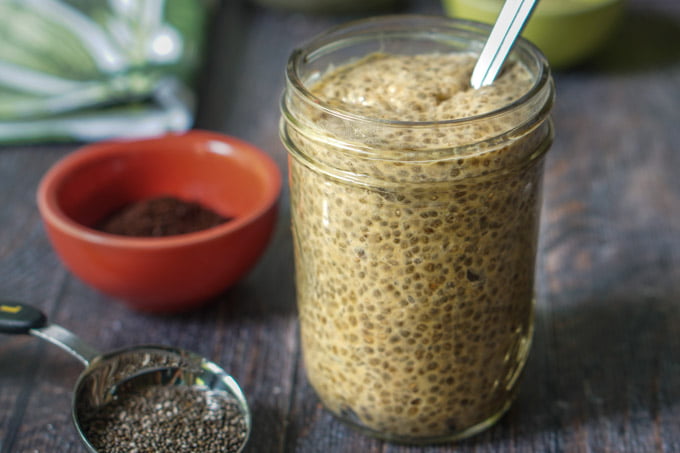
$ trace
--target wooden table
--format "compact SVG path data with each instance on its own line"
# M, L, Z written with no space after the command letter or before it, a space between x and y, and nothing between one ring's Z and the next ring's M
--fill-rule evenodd
M558 99L554 112L557 136L547 164L539 269L535 342L518 399L508 414L493 428L458 445L423 448L392 445L357 434L323 410L307 382L301 362L295 304L287 190L283 194L280 220L271 245L253 273L204 309L182 316L155 316L136 313L79 282L63 268L47 241L34 201L38 180L51 165L78 145L5 146L0 152L0 297L29 302L43 308L52 321L72 330L102 350L142 343L163 343L193 350L223 365L241 383L253 408L254 428L247 452L640 452L680 452L680 3L675 0L631 0L618 43L609 46L597 62L556 74ZM293 46L347 17L316 17L272 11L228 0L218 14L206 76L202 86L198 126L238 136L268 150L285 172L285 152L278 139L278 104L286 58ZM71 389L81 369L75 360L51 346L27 336L0 336L0 452L84 452L70 420ZM408 3L404 11L441 14L441 6L434 0Z

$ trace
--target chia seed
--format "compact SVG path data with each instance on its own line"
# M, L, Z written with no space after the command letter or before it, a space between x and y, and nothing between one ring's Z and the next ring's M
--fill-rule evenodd
M237 400L225 392L187 386L162 386L152 385L126 393L120 394L110 402L98 407L90 407L78 414L84 435L98 452L107 453L154 452L158 453L187 451L196 452L239 452L247 439L248 430L246 418Z

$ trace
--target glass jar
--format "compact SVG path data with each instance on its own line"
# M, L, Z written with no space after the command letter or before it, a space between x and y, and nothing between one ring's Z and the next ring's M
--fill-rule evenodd
M431 107L423 104L428 84L444 80L455 67L440 62L443 54L474 60L489 33L488 27L470 22L426 16L387 16L350 23L318 37L291 54L287 69L287 85L282 101L281 138L289 153L292 228L295 254L295 273L303 355L307 376L326 408L339 418L375 436L398 442L415 443L445 442L474 434L493 424L511 405L529 349L533 330L533 294L543 160L554 138L550 115L555 88L544 56L528 41L518 41L495 88L468 93L472 100L460 101L435 93ZM397 120L380 114L380 102L363 99L379 89L388 97L405 89L409 104ZM473 112L456 119L426 119L447 102ZM386 57L416 58L395 68L377 66ZM349 70L337 77L339 68L371 68L360 77ZM469 81L467 65L457 79ZM482 109L491 100L498 104L489 112ZM415 74L417 84L400 83ZM349 101L357 103L357 109L346 108ZM462 84L457 91L472 90Z

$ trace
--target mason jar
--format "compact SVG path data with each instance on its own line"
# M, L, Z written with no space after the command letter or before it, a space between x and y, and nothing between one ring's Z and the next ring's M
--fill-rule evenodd
M533 329L534 282L544 157L554 138L550 113L554 97L554 86L546 60L534 46L520 38L494 85L476 90L469 87L471 68L490 31L485 25L439 17L399 15L365 19L333 29L292 52L287 67L287 82L282 102L281 138L289 153L289 177L297 297L303 357L308 380L327 409L342 420L380 438L407 443L445 442L472 435L492 425L511 406L530 347Z

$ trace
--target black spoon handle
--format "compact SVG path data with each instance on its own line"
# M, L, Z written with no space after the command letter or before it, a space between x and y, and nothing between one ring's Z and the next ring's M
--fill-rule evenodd
M44 327L47 323L47 319L44 313L37 309L28 305L16 302L0 300L0 333L11 334L28 334L31 329Z

